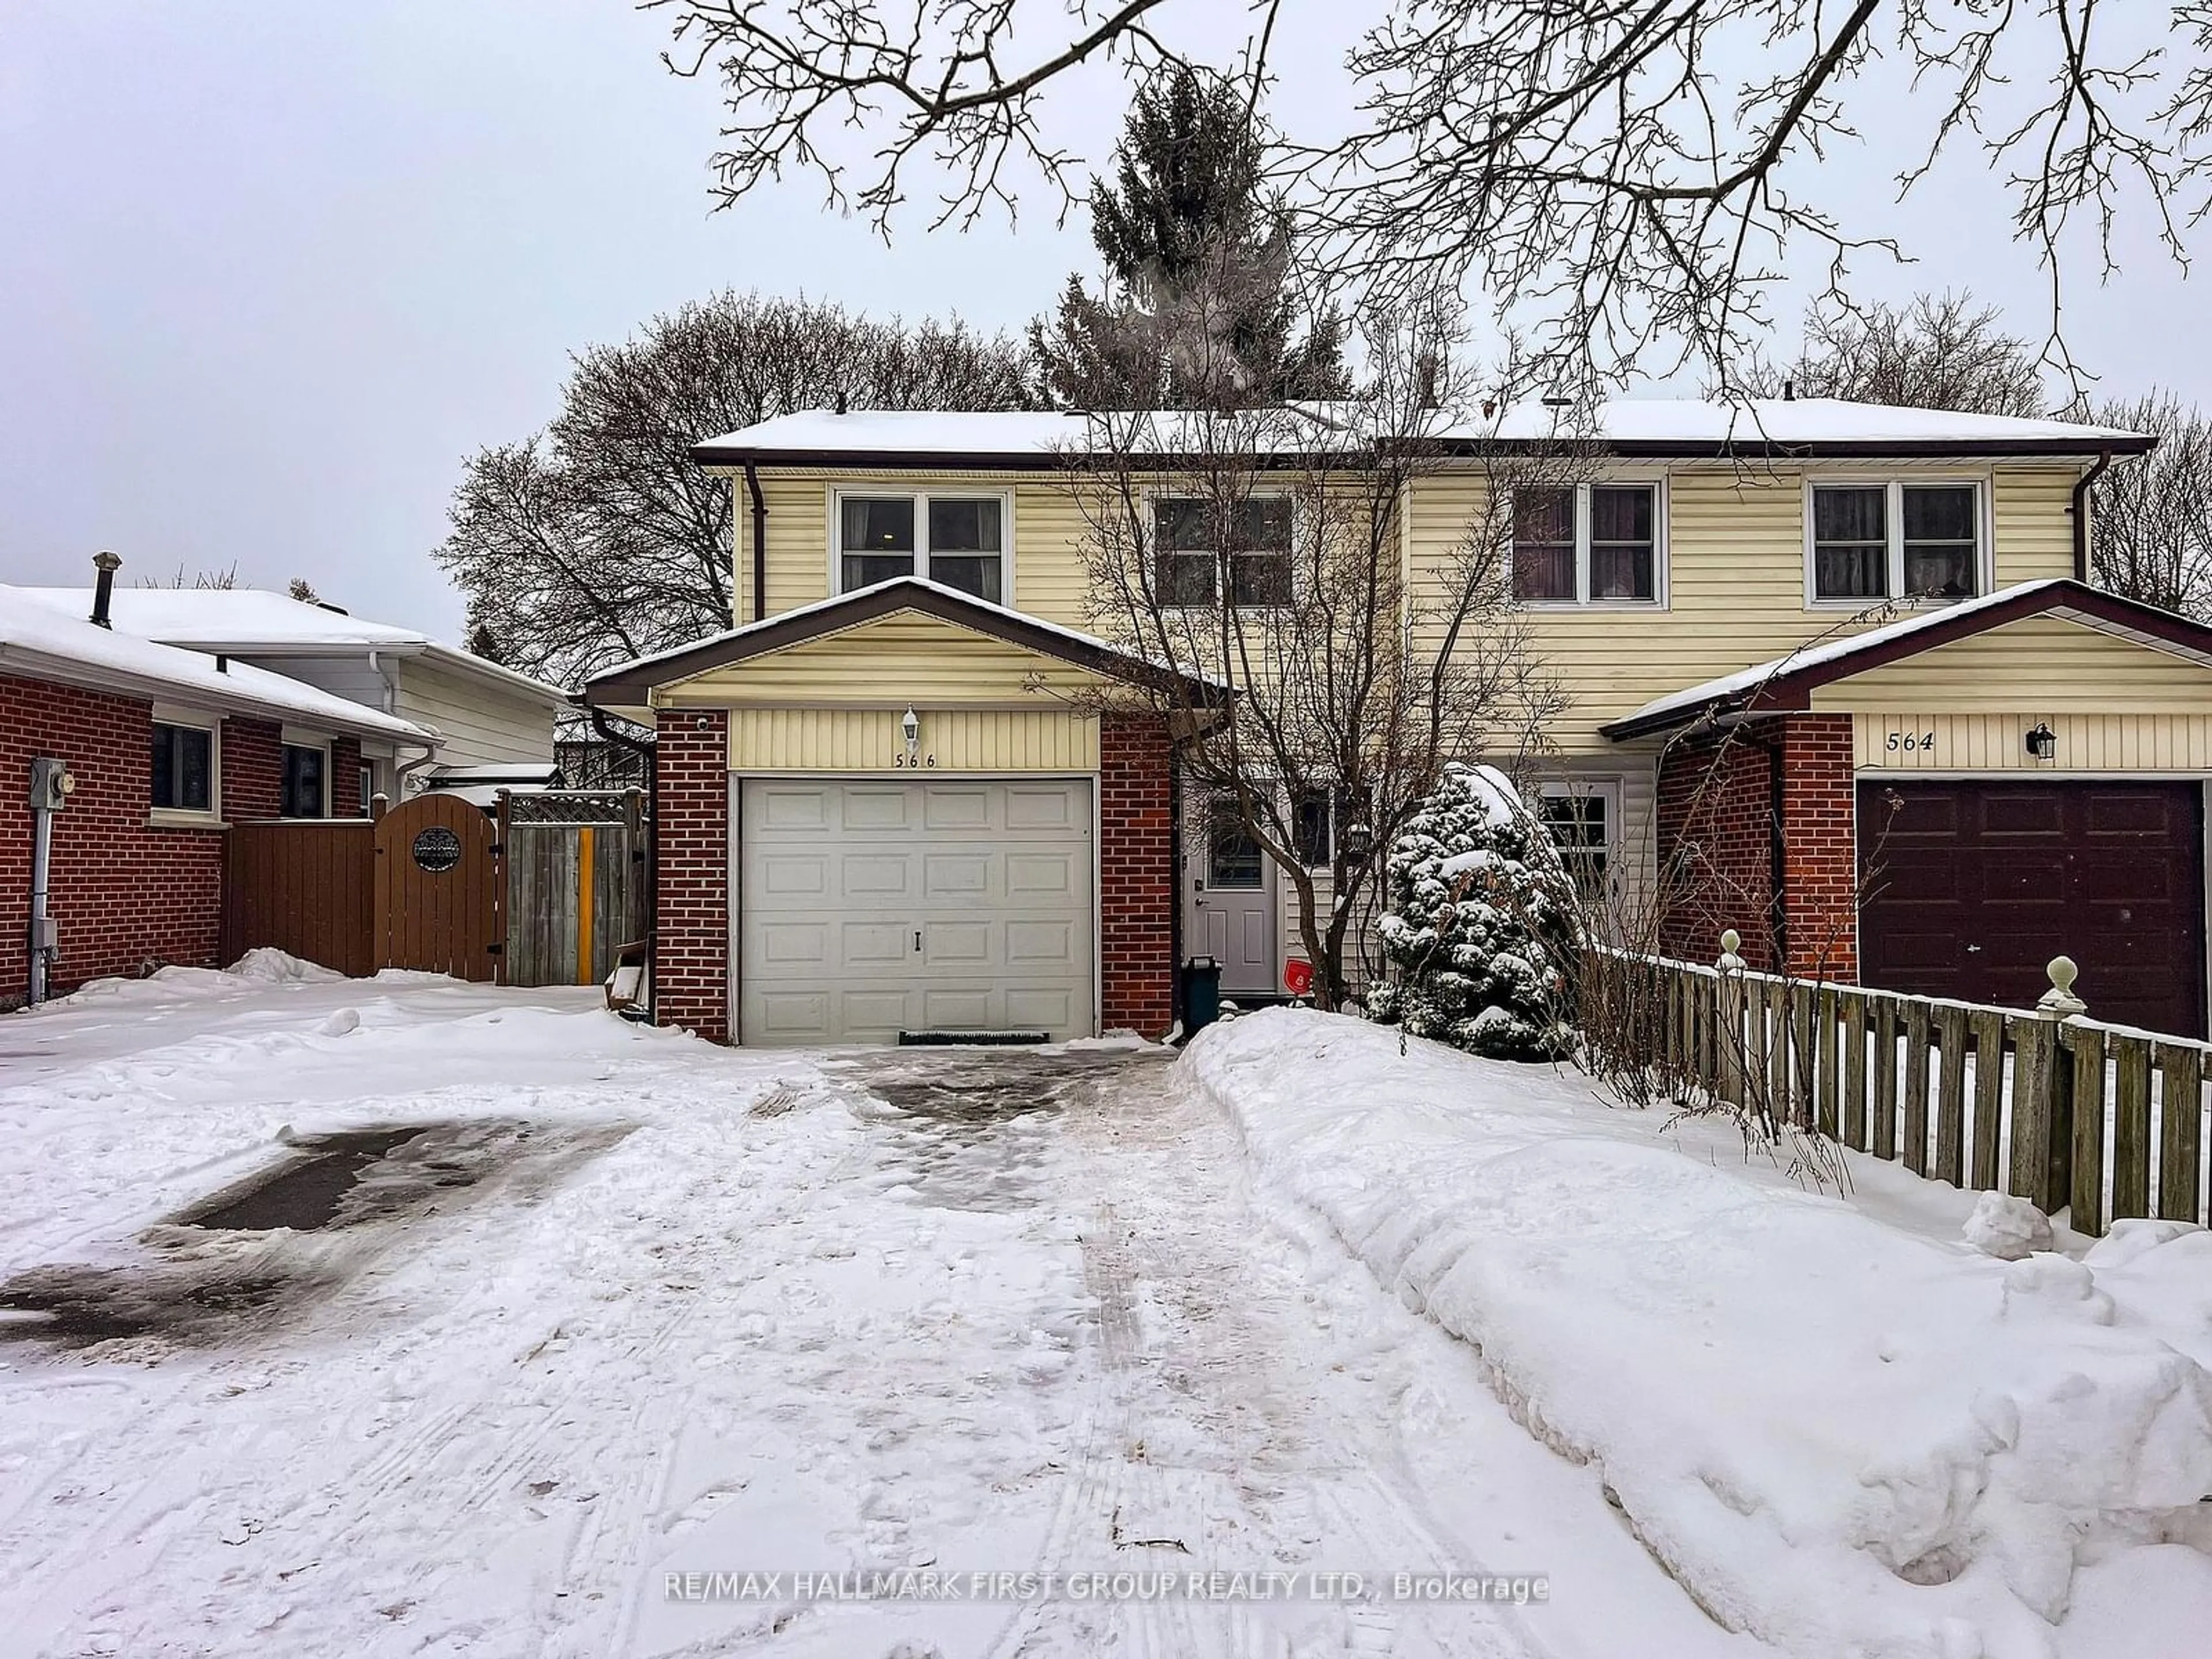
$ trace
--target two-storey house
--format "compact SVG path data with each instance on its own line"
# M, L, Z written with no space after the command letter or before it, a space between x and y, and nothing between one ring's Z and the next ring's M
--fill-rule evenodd
M1743 404L1624 400L1601 407L1584 473L1512 504L1511 581L1530 643L1566 695L1530 783L1588 879L1665 902L1660 936L1669 950L1707 959L1732 925L1751 961L1937 994L2017 1002L2043 988L2042 963L2069 952L2099 1013L2187 1034L2205 1029L2205 780L2212 775L2212 630L2087 586L2087 484L2100 469L2150 447L2142 435L2084 426L1802 399ZM658 727L659 852L655 980L661 1019L757 1044L887 1040L903 1031L1164 1030L1180 945L1212 945L1232 993L1275 990L1292 943L1279 872L1207 830L1204 802L1179 798L1170 733L1064 693L1149 670L1086 630L1085 523L1068 481L1090 425L1081 415L810 413L710 440L694 453L735 490L737 629L595 679L588 700ZM1446 430L1442 462L1408 484L1401 517L1408 571L1442 558L1485 514L1490 456L1548 442L1554 411L1534 408Z

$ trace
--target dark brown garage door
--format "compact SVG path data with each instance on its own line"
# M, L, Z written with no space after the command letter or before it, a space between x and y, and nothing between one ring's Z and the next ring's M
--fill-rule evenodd
M1865 982L1896 991L2028 1007L2049 988L2044 964L2063 951L2081 965L2079 990L2097 1018L2186 1036L2205 1035L2203 789L2191 783L1863 782L1858 799L1860 866L1868 896L1862 906L1861 948Z

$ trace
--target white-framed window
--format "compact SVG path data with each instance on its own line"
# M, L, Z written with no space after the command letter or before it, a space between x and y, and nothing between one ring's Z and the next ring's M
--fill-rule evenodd
M837 591L848 592L910 574L921 576L993 603L1010 602L1012 499L1003 493L957 489L910 491L858 489L835 493L832 506L833 556Z
M372 816L372 804L374 793L374 769L372 764L364 762L358 768L358 803L357 816L366 817Z
M1977 596L1990 590L1989 494L1985 478L1808 477L1806 488L1806 591L1808 605L1859 608L1893 599L1944 604Z
M296 732L288 728L283 732L281 750L280 816L286 818L320 818L329 817L331 757L328 740L310 733Z
M1155 552L1155 591L1162 605L1198 607L1227 602L1237 608L1267 608L1287 605L1291 593L1294 512L1291 495L1276 492L1257 492L1228 501L1163 494L1152 499Z
M205 822L214 820L220 813L220 720L212 715L155 705L153 710L149 809L155 818Z
M1608 892L1620 838L1622 798L1621 783L1613 780L1554 779L1540 781L1535 787L1537 817L1550 833L1571 878L1585 899L1602 899Z
M1512 580L1516 600L1531 605L1660 605L1666 594L1665 495L1662 483L1646 480L1526 486L1515 489L1513 503Z

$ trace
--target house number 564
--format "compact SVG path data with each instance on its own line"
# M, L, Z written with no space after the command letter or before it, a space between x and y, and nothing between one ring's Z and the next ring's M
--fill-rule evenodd
M1923 733L1893 732L1887 735L1887 748L1889 751L1907 753L1932 751L1936 745L1936 735L1932 731Z

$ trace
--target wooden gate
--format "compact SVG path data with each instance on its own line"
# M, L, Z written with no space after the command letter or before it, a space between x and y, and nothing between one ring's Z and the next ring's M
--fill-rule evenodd
M494 824L482 810L458 794L424 793L386 812L374 825L374 957L380 966L441 972L466 980L487 981L494 979L504 931L501 857Z
M501 982L516 986L595 984L606 981L623 945L643 939L647 924L647 840L643 791L635 790L501 794L499 832L507 867L506 916L507 939Z

